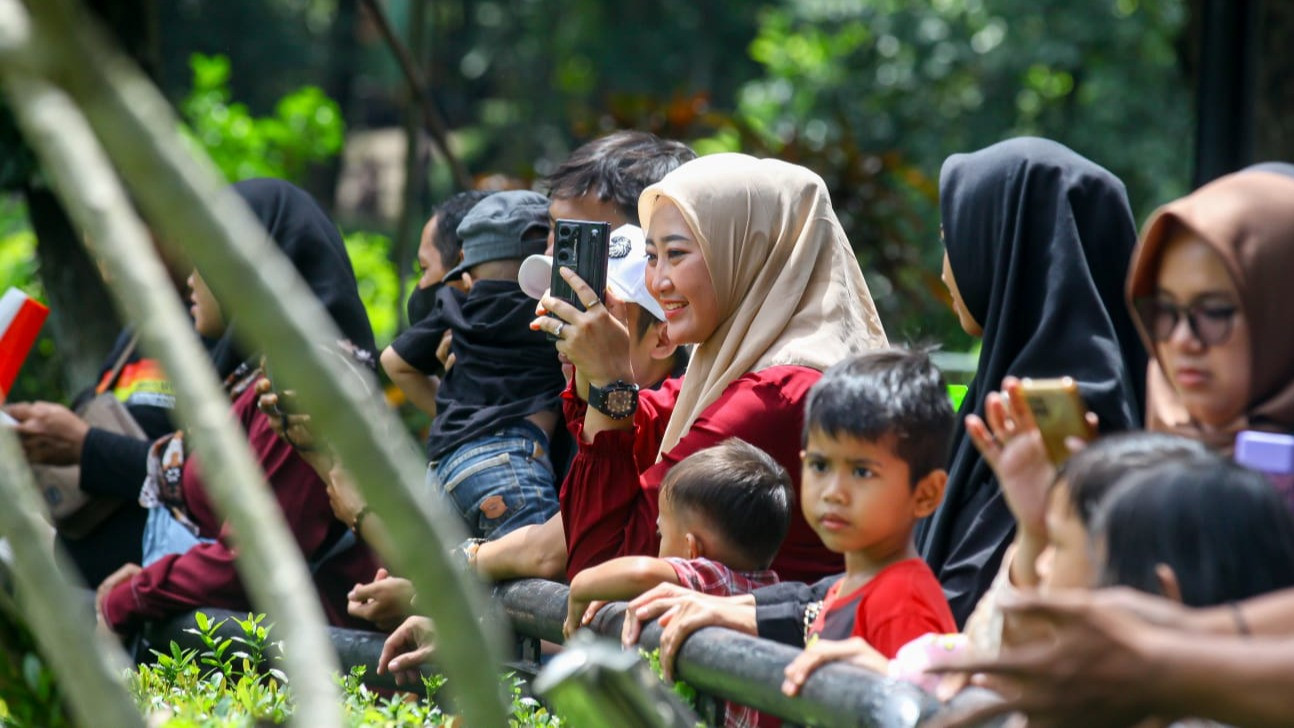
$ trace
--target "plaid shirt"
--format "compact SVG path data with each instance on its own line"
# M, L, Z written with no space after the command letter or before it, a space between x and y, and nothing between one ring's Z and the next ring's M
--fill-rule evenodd
M703 558L689 560L675 557L665 559L673 568L681 584L689 589L713 596L729 596L745 594L761 587L778 583L779 579L776 573L770 570L747 572L737 572L720 563ZM752 708L727 701L725 713L725 728L754 728L781 725L773 716L763 716Z

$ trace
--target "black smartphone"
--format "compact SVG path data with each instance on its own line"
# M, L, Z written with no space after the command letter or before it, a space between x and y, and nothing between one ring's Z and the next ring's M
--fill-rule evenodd
M560 273L561 268L570 268L596 292L599 300L604 300L608 265L610 226L607 222L598 222L560 219L555 222L554 240L554 255L550 287L550 295L564 300L584 311L583 302L575 294ZM549 340L557 340L550 333Z

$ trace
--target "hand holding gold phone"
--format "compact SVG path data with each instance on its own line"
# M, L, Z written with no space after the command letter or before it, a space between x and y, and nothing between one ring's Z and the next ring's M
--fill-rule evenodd
M1041 432L1048 457L1054 465L1060 466L1072 453L1066 443L1067 438L1076 437L1084 441L1091 441L1097 435L1087 420L1087 409L1082 399L1075 381L1069 377L1047 379L1022 379L1020 390Z

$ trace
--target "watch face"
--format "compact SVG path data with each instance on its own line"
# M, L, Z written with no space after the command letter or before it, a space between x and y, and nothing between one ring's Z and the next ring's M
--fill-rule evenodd
M606 400L606 405L608 410L615 413L628 413L632 408L635 401L635 392L628 390L615 390L608 394Z

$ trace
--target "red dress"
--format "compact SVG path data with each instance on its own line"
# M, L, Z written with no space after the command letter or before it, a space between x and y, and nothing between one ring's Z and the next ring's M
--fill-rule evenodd
M888 659L892 659L903 645L927 633L946 634L958 631L943 590L930 568L919 557L896 562L883 569L861 587L848 594L839 594L842 579L831 586L824 600L824 606L808 632L811 639L843 640L859 636Z
M579 449L561 489L560 499L568 553L567 576L619 556L636 555L656 556L660 545L656 527L659 485L669 468L692 453L736 436L764 450L789 471L794 491L791 522L785 541L771 566L782 579L809 582L843 571L843 557L826 549L801 514L799 500L804 399L821 372L800 366L778 366L746 374L732 382L718 399L702 412L685 436L657 463L656 456L683 380L669 379L657 390L641 392L633 429L603 431L590 444L582 440L583 417L587 406L569 388L564 395L566 418Z
M253 609L235 570L229 527L215 511L205 492L196 455L184 460L182 486L186 508L201 537L218 539L213 543L198 544L183 554L165 556L113 589L103 601L104 620L117 632L131 631L140 621L163 619L203 606L245 611ZM270 428L269 421L257 408L255 386L249 386L234 402L233 415L245 430L250 444L302 554L309 558L322 556L348 529L333 516L324 483L309 465ZM370 582L379 564L368 546L361 542L322 563L313 577L327 619L332 625L372 629L372 624L346 614L346 594L355 584Z

